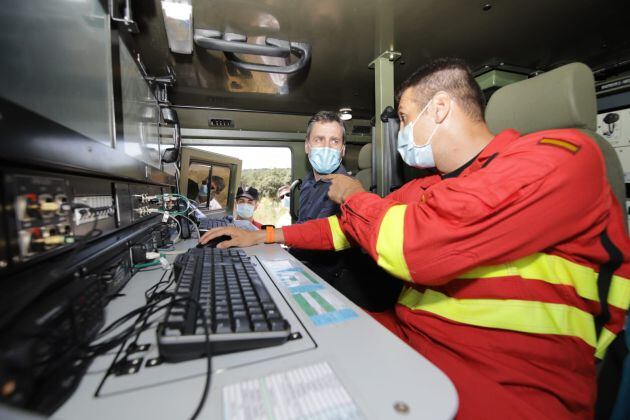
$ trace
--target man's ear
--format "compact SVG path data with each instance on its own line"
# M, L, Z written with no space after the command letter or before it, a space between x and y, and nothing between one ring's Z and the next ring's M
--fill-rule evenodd
M451 111L452 102L452 98L447 92L441 91L435 94L433 98L434 107L436 108L435 115L435 124L441 124Z
M345 142L342 146L341 151L341 153L342 159L345 155L345 149L346 151Z
M308 155L310 151L310 147L308 143L308 138L305 142L305 147L304 145L305 153Z

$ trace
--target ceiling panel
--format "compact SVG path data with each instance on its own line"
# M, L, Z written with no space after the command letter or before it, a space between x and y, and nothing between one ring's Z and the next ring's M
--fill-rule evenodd
M629 55L630 51L630 2L626 0L597 1L593 0L498 0L494 1L452 0L193 0L194 27L247 34L249 42L262 43L264 36L310 43L312 47L312 60L308 69L289 76L239 70L228 64L223 54L195 47L192 56L171 54L168 49L159 0L134 1L134 13L142 32L134 37L143 60L152 74L164 73L167 62L175 68L178 81L170 99L178 105L218 107L309 114L321 109L353 108L355 114L365 117L373 116L374 90L374 75L367 64L390 46L402 53L402 59L396 63L396 84L407 77L418 67L432 58L443 56L459 56L468 60L472 68L505 63L531 69L547 69L571 61L582 61L594 66ZM280 65L279 58L242 57L253 62ZM492 5L489 10L483 11L486 4Z

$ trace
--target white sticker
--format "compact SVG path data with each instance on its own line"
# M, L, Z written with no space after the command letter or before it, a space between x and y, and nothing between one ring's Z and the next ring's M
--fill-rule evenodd
M342 419L351 420L364 418L359 409L328 364L325 362L230 385L223 388L223 414L224 420L245 420L250 419L269 420L328 419Z

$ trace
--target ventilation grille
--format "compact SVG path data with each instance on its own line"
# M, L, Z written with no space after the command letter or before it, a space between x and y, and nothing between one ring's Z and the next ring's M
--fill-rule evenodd
M234 121L230 119L209 118L208 123L210 127L225 128L234 128Z

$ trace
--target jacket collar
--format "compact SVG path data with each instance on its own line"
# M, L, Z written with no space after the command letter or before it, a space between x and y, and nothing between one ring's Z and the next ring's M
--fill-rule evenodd
M493 138L490 142L479 154L471 165L462 172L464 174L476 171L484 167L489 164L491 160L495 158L499 154L509 145L515 140L520 137L520 132L510 128L502 131Z
M483 164L489 158L493 155L500 152L514 140L520 137L520 133L515 130L510 128L502 131L492 139L490 143L483 149L477 158L477 162Z
M450 173L457 172L457 176L474 172L482 168L486 165L513 141L520 137L520 133L513 129L506 129L494 137L478 155L474 158L472 162L468 162L461 167ZM425 188L437 183L444 179L449 179L448 174L441 175L433 171L427 175L418 179L420 187Z

